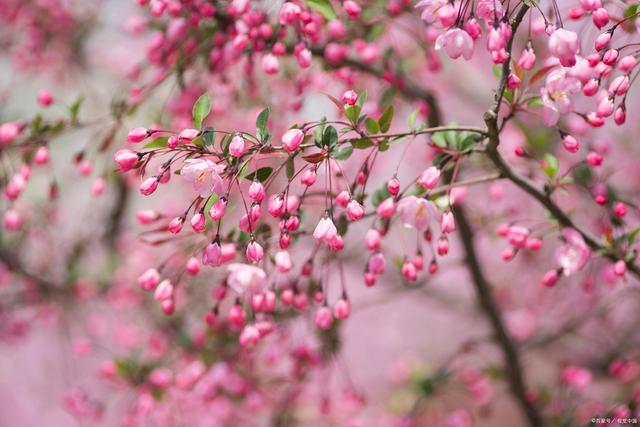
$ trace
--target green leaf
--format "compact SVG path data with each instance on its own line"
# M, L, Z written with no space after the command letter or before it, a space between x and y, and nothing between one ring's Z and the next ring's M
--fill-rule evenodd
M304 0L305 4L310 8L316 11L322 15L325 19L329 20L336 19L337 16L329 0Z
M167 146L168 137L164 136L162 136L154 139L148 143L143 146L143 149L147 149L164 148Z
M356 149L365 149L373 146L373 142L369 139L363 138L365 139L356 139L351 141L351 145Z
M382 114L378 120L378 122L380 129L383 133L385 133L389 130L394 114L394 109L393 105L389 105Z
M256 122L256 126L257 136L260 141L265 142L268 140L269 133L267 127L268 120L269 114L269 108L267 107L261 111L257 117Z
M437 132L433 134L432 133L431 139L433 143L441 147L446 148L448 144L447 143L446 135L445 132Z
M458 143L458 147L459 151L463 152L463 153L471 150L471 148L475 145L477 141L477 137L474 135L468 135Z
M338 140L338 135L336 130L335 127L331 126L327 126L324 131L322 137L322 146L331 148L337 144Z
M229 152L229 146L233 136L232 134L228 134L223 137L223 138L220 143L221 148L225 157L228 156Z
M542 107L543 105L543 104L540 97L538 96L537 96L530 99L527 104L530 107Z
M351 155L353 151L353 147L351 146L345 146L332 153L332 157L337 160L347 160Z
M545 153L544 160L546 164L543 169L544 171L550 179L554 179L557 175L559 168L559 163L557 158L553 155L549 153Z
M205 145L208 146L212 146L215 140L215 131L212 127L207 127L204 131L203 136Z
M368 29L365 37L367 41L372 42L376 40L385 33L385 26L383 23L379 22L374 24L370 27Z
M419 109L416 109L412 111L412 113L408 116L407 121L408 127L413 130L414 128L417 117L418 112L419 114Z
M193 120L195 128L200 129L204 120L209 114L211 110L211 100L209 94L205 92L205 93L200 96L194 105L192 111Z
M361 107L356 105L350 106L352 105L346 105L344 109L345 113L345 115L350 122L356 124L360 115Z
M252 181L253 181L255 177L258 181L263 182L267 180L273 171L273 167L263 167L245 176L245 178Z
M84 96L83 98L82 96L78 98L70 105L69 109L72 123L73 122L77 122L79 113L79 110L84 100Z
M372 196L371 201L374 207L376 207L385 200L390 197L390 194L388 190L387 185L383 185L383 186L374 192Z
M314 128L313 135L314 144L321 149L322 145L322 139L325 126L326 118L327 117L321 117L323 118L319 121L320 125L319 125Z
M362 108L367 98L367 91L365 90L360 93L357 100L356 105L357 106L361 108Z
M379 133L380 129L378 122L368 117L365 120L365 127L368 133L371 134L375 134Z
M286 174L289 181L291 181L295 173L295 166L294 162L293 157L289 157L286 163Z

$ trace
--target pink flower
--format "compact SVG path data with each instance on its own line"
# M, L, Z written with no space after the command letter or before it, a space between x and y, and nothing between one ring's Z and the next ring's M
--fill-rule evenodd
M527 48L523 50L517 62L517 65L524 70L529 71L534 67L536 59L536 55L531 47L527 47Z
M351 221L355 221L362 218L364 215L364 207L354 199L353 199L348 203L347 210L347 216Z
M216 240L207 246L204 251L202 260L202 264L211 266L216 267L221 265L223 261L222 256L222 252L220 244Z
M366 232L365 237L365 244L368 250L372 251L376 251L380 249L380 245L381 241L380 232L372 227Z
M126 172L134 168L138 162L138 155L131 150L127 149L119 149L114 155L114 160L118 165L121 172Z
M166 279L159 284L155 290L154 295L154 299L158 301L163 301L172 298L174 291L174 287L170 280Z
M508 228L507 238L508 242L514 247L518 249L521 249L525 247L527 240L529 236L529 231L527 228L519 226L512 226Z
M452 59L456 59L462 56L467 60L472 58L474 45L472 37L467 32L460 28L452 28L439 36L436 41L435 46L436 50L444 49L445 53Z
M337 234L337 229L330 217L325 217L320 220L315 229L313 235L314 238L319 241L323 241L330 244L333 239Z
M579 50L579 42L578 35L574 32L561 28L554 31L549 40L549 53L559 59L562 66L571 67L576 64L576 57L575 57Z
M213 205L209 211L209 214L214 221L218 221L226 214L227 201L226 197L222 197L216 201Z
M289 152L293 152L298 149L304 138L304 133L299 129L289 129L283 136L281 140L282 141L282 145L285 150Z
M202 159L190 159L185 161L185 165L180 172L181 176L191 183L194 189L201 197L206 198L215 192L217 194L222 194L224 190L224 182L220 175L224 170L224 165L218 165L210 160Z
M145 128L139 127L140 128L135 128L129 131L128 136L128 141L133 143L137 143L141 142L145 139L150 135L150 131Z
M263 292L267 284L266 273L260 267L239 263L234 263L229 265L227 269L229 274L227 281L228 284L232 290L241 295L245 293L256 293Z
M580 91L580 82L576 79L571 77L567 77L564 69L553 70L548 76L545 85L541 90L541 96L543 104L543 120L547 126L551 126L555 125L561 116L570 113L573 109L573 104L571 96Z
M232 139L229 145L229 154L234 157L240 157L245 154L246 150L245 145L245 140L241 136L237 135L232 138Z
M138 277L137 282L140 287L144 290L149 291L155 289L158 284L160 280L160 275L158 271L154 268L149 268L151 269L146 270L142 275Z
M591 253L589 248L584 241L581 235L575 230L571 228L565 228L561 231L565 241L565 244L559 248L556 253L556 258L558 263L562 268L564 275L569 275L582 269L590 257Z
M17 122L7 122L0 125L0 146L6 145L11 143L17 138L21 131L21 125Z
M193 215L190 221L192 228L196 233L200 233L205 230L205 224L206 220L204 214L200 213L195 213L197 214Z
M434 203L426 199L413 196L409 196L402 199L398 204L398 211L400 215L400 220L405 226L414 228L419 231L423 232L429 228L430 221L437 218L438 212Z
M441 220L441 232L446 234L455 231L456 228L455 221L454 217L452 212L448 211L443 213Z
M265 195L265 190L263 184L258 181L253 181L249 188L248 192L248 196L253 200L257 202L260 202L264 199Z
M368 263L368 271L374 274L379 275L383 274L385 270L386 265L386 261L384 256L380 251L370 256Z
M427 23L431 23L435 22L438 17L438 13L441 9L446 8L447 4L448 4L446 0L422 0L417 3L415 7L418 8L425 7L421 14L421 19Z
M263 56L262 61L262 68L265 73L270 75L277 74L279 70L279 61L277 57L270 53Z
M348 90L344 94L343 93L342 100L344 104L352 106L356 104L358 98L358 94L354 91L352 90Z
M53 97L49 91L45 90L40 90L42 91L39 91L37 99L39 104L43 107L47 107L51 105L53 102Z
M386 219L392 217L396 210L396 204L393 198L389 197L383 201L379 204L376 210L377 215L381 217Z
M314 322L318 328L323 329L329 329L333 322L333 317L331 311L328 307L324 306L319 308L316 312L314 316Z
M498 1L488 0L479 0L477 4L476 9L477 15L488 23L493 23L496 18L501 19L504 13L502 3Z
M280 272L284 273L289 272L292 268L292 263L291 258L289 252L283 250L276 253L275 258L275 262L276 266Z
M264 250L260 244L255 241L251 241L248 245L245 253L248 260L256 263L262 260L264 256Z
M17 231L21 229L23 222L21 214L17 210L13 209L10 209L5 212L3 219L3 225L6 231Z
M245 325L239 337L239 343L242 347L247 348L253 348L258 342L260 338L260 333L257 327L253 325Z
M279 21L281 25L291 25L295 23L300 17L301 12L301 8L296 4L292 2L284 2L280 10L279 17Z
M424 189L429 190L433 189L438 184L440 177L441 173L439 169L435 166L431 166L424 171L420 176L417 181Z
M350 314L350 305L348 301L341 297L335 304L333 309L334 315L336 319L343 320L348 318Z
M590 371L586 369L575 366L568 366L561 372L561 378L564 383L570 386L579 391L584 390L590 384L592 379L592 375Z
M150 195L156 191L158 184L158 179L155 177L151 177L142 182L139 188L140 193L146 196Z

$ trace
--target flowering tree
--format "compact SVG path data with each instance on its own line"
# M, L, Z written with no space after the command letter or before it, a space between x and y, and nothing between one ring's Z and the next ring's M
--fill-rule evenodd
M637 423L640 400L638 312L638 148L634 137L640 5L634 2L570 1L427 0L355 1L308 0L274 1L149 0L104 2L1 0L0 33L10 79L2 86L7 101L0 111L0 182L3 225L0 237L0 335L3 347L19 346L45 327L70 347L64 358L93 360L71 380L57 403L73 418L90 425L340 426L574 426ZM440 348L399 358L392 366L380 366L367 348L375 343L396 357L414 341ZM427 304L436 304L447 322L394 324L391 312L423 313ZM366 352L354 362L367 368L359 381L352 380L353 365L343 363L351 340ZM32 104L23 94L33 92L28 79L45 76ZM387 369L389 385L370 387ZM369 323L364 311L378 313L378 323ZM87 380L93 369L101 374L97 384ZM381 306L398 299L393 311Z

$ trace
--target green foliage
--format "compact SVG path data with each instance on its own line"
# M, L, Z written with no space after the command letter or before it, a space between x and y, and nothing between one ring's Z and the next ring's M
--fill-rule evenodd
M261 111L257 117L256 122L256 127L257 137L263 144L269 141L270 135L268 131L267 126L269 115L269 108L267 107Z
M203 122L209 114L211 110L211 101L210 97L208 93L203 93L198 99L194 105L192 111L193 121L195 129L200 129Z
M263 182L267 180L272 173L274 168L270 167L262 167L251 173L247 174L244 178L245 178L252 181L255 179L254 178L261 182Z
M329 0L304 0L304 3L310 8L316 11L322 15L325 19L330 20L335 19L337 16L334 9Z

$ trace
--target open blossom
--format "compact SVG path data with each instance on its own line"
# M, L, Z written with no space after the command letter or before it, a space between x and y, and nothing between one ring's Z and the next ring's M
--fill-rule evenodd
M459 28L452 28L439 36L436 41L435 48L437 50L443 49L448 56L453 59L456 59L462 56L467 60L471 59L473 52L473 48L474 46L472 37L464 30Z
M220 175L224 170L224 166L216 164L210 160L204 159L190 159L185 161L186 166L183 167L180 173L185 179L193 185L194 189L201 197L206 198L215 192L217 194L222 194L224 191L224 183Z
M438 18L438 13L449 4L446 0L422 0L416 4L415 8L424 8L421 14L421 18L424 22L429 23L435 22Z
M232 290L241 295L245 293L258 293L264 291L267 281L266 273L260 267L239 263L233 263L227 267L229 275L227 281L228 284Z
M428 230L430 222L438 217L438 212L434 203L426 199L413 196L409 196L402 199L398 204L398 211L400 215L400 219L405 226L414 228L420 231Z
M564 69L559 69L551 72L547 77L545 85L541 90L541 95L543 106L543 119L546 125L551 126L555 125L561 116L570 113L573 109L572 96L580 91L581 86L578 80L572 77L567 77L566 73Z
M549 52L558 59L563 66L567 67L571 67L576 64L576 54L578 53L580 45L578 35L574 32L562 28L555 30L551 35L549 41Z
M316 240L323 241L330 244L334 238L337 234L337 229L330 217L323 217L319 222L316 227L314 231L313 236Z
M559 264L562 268L563 272L567 276L582 269L591 255L589 247L587 246L582 237L577 231L571 228L563 228L562 233L565 240L565 244L559 248L556 253L556 258Z

